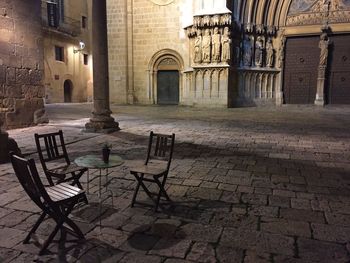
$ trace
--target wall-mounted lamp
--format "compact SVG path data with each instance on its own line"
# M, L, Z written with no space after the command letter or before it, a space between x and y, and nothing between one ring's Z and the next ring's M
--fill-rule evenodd
M85 43L83 41L79 41L79 49L73 49L73 53L77 53L82 51L85 47Z

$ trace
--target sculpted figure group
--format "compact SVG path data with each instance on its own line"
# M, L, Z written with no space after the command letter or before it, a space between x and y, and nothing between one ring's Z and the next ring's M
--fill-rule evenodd
M243 66L250 67L253 65L257 67L261 67L265 66L270 68L274 67L275 52L271 38L268 38L265 45L263 38L259 36L256 39L255 44L252 36L245 35L243 41L243 53L242 62ZM254 56L252 55L254 50Z
M229 62L231 55L230 56L231 41L229 28L225 27L222 34L220 34L219 28L215 27L212 34L208 28L204 30L203 36L201 30L197 29L197 35L194 41L194 63L212 63Z

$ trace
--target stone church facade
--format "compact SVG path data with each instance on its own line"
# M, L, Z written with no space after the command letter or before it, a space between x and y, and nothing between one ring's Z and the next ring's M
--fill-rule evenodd
M348 44L350 40L350 0L268 0L264 1L250 0L225 1L215 0L109 0L107 4L108 18L110 99L112 103L147 104L171 104L212 107L234 107L252 105L313 104L319 105L332 104L350 104L350 48Z

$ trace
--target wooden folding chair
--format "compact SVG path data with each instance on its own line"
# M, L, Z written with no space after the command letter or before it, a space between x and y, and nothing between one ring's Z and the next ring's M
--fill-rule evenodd
M79 188L83 189L81 184L79 181L80 177L87 171L87 168L80 167L70 161L66 148L65 144L62 129L57 132L44 134L36 134L34 135L38 153L45 174L50 185L53 186L55 178L56 183L69 182L73 185L77 185ZM62 160L63 160L63 164L58 165L58 168L56 162ZM54 163L56 163L56 167L48 167Z
M173 153L175 140L175 134L170 135L158 134L151 132L150 133L149 142L146 160L144 164L134 168L130 168L130 173L135 177L137 181L137 185L135 189L133 197L131 206L133 207L136 202L136 198L141 185L142 188L155 204L155 211L157 211L161 197L165 197L166 200L171 201L164 187L168 175ZM144 183L145 182L155 183L159 189L158 193L151 192Z
M43 245L39 253L41 255L43 254L59 230L68 232L76 236L81 239L84 239L84 235L76 224L71 219L67 218L77 203L86 199L84 190L65 183L61 183L54 186L45 187L42 182L39 176L35 163L33 159L27 160L12 154L10 156L14 171L18 179L25 191L31 199L42 211L42 213L22 243L28 243L32 235L44 220L46 216L50 217L56 222L56 226Z

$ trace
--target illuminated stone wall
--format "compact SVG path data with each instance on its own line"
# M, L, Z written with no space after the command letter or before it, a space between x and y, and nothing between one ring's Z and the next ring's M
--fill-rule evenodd
M42 81L43 77L43 55L40 1L32 0L14 0L10 1L4 0L0 0L0 117L4 123L4 128L13 128L29 126L34 124L34 112L44 107L43 101L44 89Z

